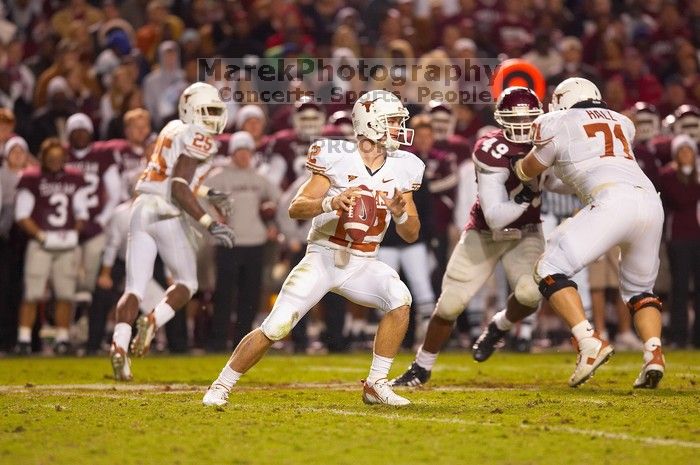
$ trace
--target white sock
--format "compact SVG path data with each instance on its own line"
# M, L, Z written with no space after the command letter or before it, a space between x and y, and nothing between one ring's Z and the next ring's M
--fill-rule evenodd
M393 362L393 358L389 358L378 355L375 353L373 353L373 358L372 363L369 374L366 380L371 384L379 380L387 378L390 369Z
M431 371L435 364L439 353L431 353L424 350L422 345L417 353L415 361L421 367L429 371Z
M578 342L583 339L588 337L592 337L594 332L593 327L587 320L583 320L583 321L577 324L571 328L571 332Z
M657 347L661 347L661 341L659 337L650 337L644 344L644 351L647 352L653 352Z
M23 326L19 326L18 329L18 342L21 343L31 343L32 337L31 338L32 328Z
M527 322L523 322L520 326L519 331L519 336L521 339L530 340L532 339L533 326L531 323Z
M69 340L69 329L67 328L60 328L60 327L56 329L56 334L55 341L58 343L64 342L68 342Z
M499 330L504 331L508 331L512 328L514 323L510 321L506 318L506 310L504 309L494 315L493 320Z
M122 349L126 352L128 352L128 349L131 338L132 333L132 329L131 325L127 323L122 322L116 324L114 330L113 337L113 341L116 346Z
M221 385L229 392L232 388L238 381L241 378L242 374L234 370L227 364L220 373L219 377L215 380L213 384Z
M153 312L157 329L160 328L174 317L175 313L174 309L168 304L164 301L161 301L155 308L154 312Z

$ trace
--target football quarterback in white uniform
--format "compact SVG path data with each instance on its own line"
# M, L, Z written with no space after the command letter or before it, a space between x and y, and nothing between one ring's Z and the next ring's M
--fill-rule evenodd
M552 97L552 111L539 117L533 124L534 149L515 165L516 174L525 184L551 166L561 180L575 191L585 206L578 214L557 228L535 268L535 278L544 297L571 328L579 353L576 368L569 382L573 388L586 381L612 354L613 348L596 333L585 317L581 301L571 276L616 245L621 246L620 279L621 294L632 315L637 332L644 343L644 366L634 384L634 388L655 388L664 373L665 364L661 346L661 300L652 292L659 266L659 251L664 215L660 199L653 185L641 170L630 147L634 138L634 125L626 116L607 109L596 86L586 79L570 78L557 85Z
M271 312L262 325L244 338L235 350L216 381L212 384L203 399L204 405L222 405L226 403L229 391L242 375L256 363L274 342L285 337L302 317L328 292L334 292L360 305L377 308L385 312L376 334L372 365L363 389L363 400L367 403L398 405L410 404L408 400L394 393L388 383L387 375L407 329L411 297L410 292L394 270L375 257L391 218L396 222L398 234L408 243L417 240L420 225L412 195L422 182L424 164L417 156L398 149L402 145L411 145L413 132L405 127L408 112L398 98L390 92L379 90L366 93L355 102L352 115L357 142L323 140L312 144L308 152L307 167L313 174L300 189L289 208L289 215L295 219L313 219L306 255L287 277ZM375 195L377 211L376 219L361 242L353 242L340 220L341 212L349 209L362 184Z
M112 366L116 380L130 380L132 377L127 353L131 336L131 325L138 315L139 304L152 277L155 258L159 254L172 274L173 284L167 291L165 297L150 314L140 317L137 322L137 334L131 344L132 352L140 356L147 352L156 329L171 319L176 311L186 304L198 287L195 250L191 237L192 227L188 224L183 212L199 222L211 233L220 245L232 247L234 239L233 232L225 223L216 221L198 204L197 195L206 198L225 214L227 195L198 186L209 168L211 157L216 153L217 147L213 137L225 128L227 117L226 109L215 88L206 83L194 83L182 92L179 104L179 119L168 123L159 134L151 159L136 186L138 196L132 205L126 257L126 284L124 293L117 306L117 323L114 332L111 354Z

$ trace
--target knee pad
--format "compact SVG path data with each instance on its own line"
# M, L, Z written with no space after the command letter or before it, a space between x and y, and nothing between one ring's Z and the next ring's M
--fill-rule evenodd
M532 276L528 275L523 275L517 281L514 292L515 298L520 304L526 307L533 308L537 306L542 296L539 289Z
M458 293L448 289L443 291L436 305L434 314L447 321L455 321L464 310L469 300L465 298Z
M273 310L263 322L260 327L261 330L266 337L272 341L278 341L284 339L292 330L300 318L299 312L285 312L281 311L275 312L274 307Z
M411 307L412 303L412 296L407 286L399 278L397 274L395 278L388 280L386 291L386 295L388 296L387 305L388 308L380 309L387 312L405 306Z
M646 307L651 307L655 308L661 312L663 307L662 302L659 297L652 293L645 292L632 297L627 304L627 306L632 316L638 311Z
M555 292L568 287L572 287L577 290L578 288L576 283L563 274L555 274L551 275L547 275L541 279L538 285L540 293L548 300Z

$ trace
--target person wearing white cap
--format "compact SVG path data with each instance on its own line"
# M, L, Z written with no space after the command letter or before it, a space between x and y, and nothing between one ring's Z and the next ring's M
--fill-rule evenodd
M208 349L212 351L223 351L227 349L227 322L232 308L237 308L237 322L233 339L234 347L252 328L252 324L260 305L264 248L268 238L276 236L276 228L271 221L274 216L274 208L280 196L279 190L263 176L255 171L252 161L255 145L254 139L248 132L238 131L231 136L228 147L230 161L228 166L216 168L204 182L206 186L224 192L231 192L231 199L233 207L228 223L236 235L236 245L231 249L220 246L216 248L216 286L213 300L214 310L210 333L208 339ZM233 305L233 293L237 289L237 304Z
M66 134L68 138L68 155L67 166L81 171L88 185L86 189L88 197L89 218L80 236L82 269L77 291L76 300L80 303L90 302L99 269L100 257L106 241L103 231L121 198L121 180L118 167L112 150L103 144L92 142L94 130L92 122L88 116L82 113L75 113L66 120Z
M66 142L67 136L65 129L68 118L75 112L76 104L72 99L73 95L66 79L62 76L56 76L49 81L47 88L47 103L38 109L31 119L32 137L28 140L31 153L38 153L41 143L49 137L58 137L62 142Z

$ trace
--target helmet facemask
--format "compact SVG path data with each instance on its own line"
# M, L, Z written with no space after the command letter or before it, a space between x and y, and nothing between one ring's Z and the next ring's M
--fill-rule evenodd
M655 114L648 112L639 112L634 119L636 132L635 135L635 140L641 142L649 140L659 134L660 128L660 124L659 117Z
M227 111L226 106L222 103L211 103L195 107L194 112L194 123L202 127L213 134L220 134L224 131L227 121Z
M377 132L384 132L385 136L383 144L388 151L395 151L402 145L411 146L413 141L414 130L405 126L408 119L408 113L405 109L404 112L396 114L384 115L378 118L378 123L382 124L384 129L376 128ZM393 119L396 118L400 118L400 121L398 125L390 125L389 119ZM396 132L394 137L391 132Z
M301 139L311 141L322 135L325 118L323 113L313 109L308 108L294 114L293 121L294 130Z
M530 143L530 131L532 124L538 116L543 113L541 109L535 109L524 106L522 107L516 107L511 110L504 110L496 111L494 115L496 121L503 129L505 138L509 141L516 143Z

